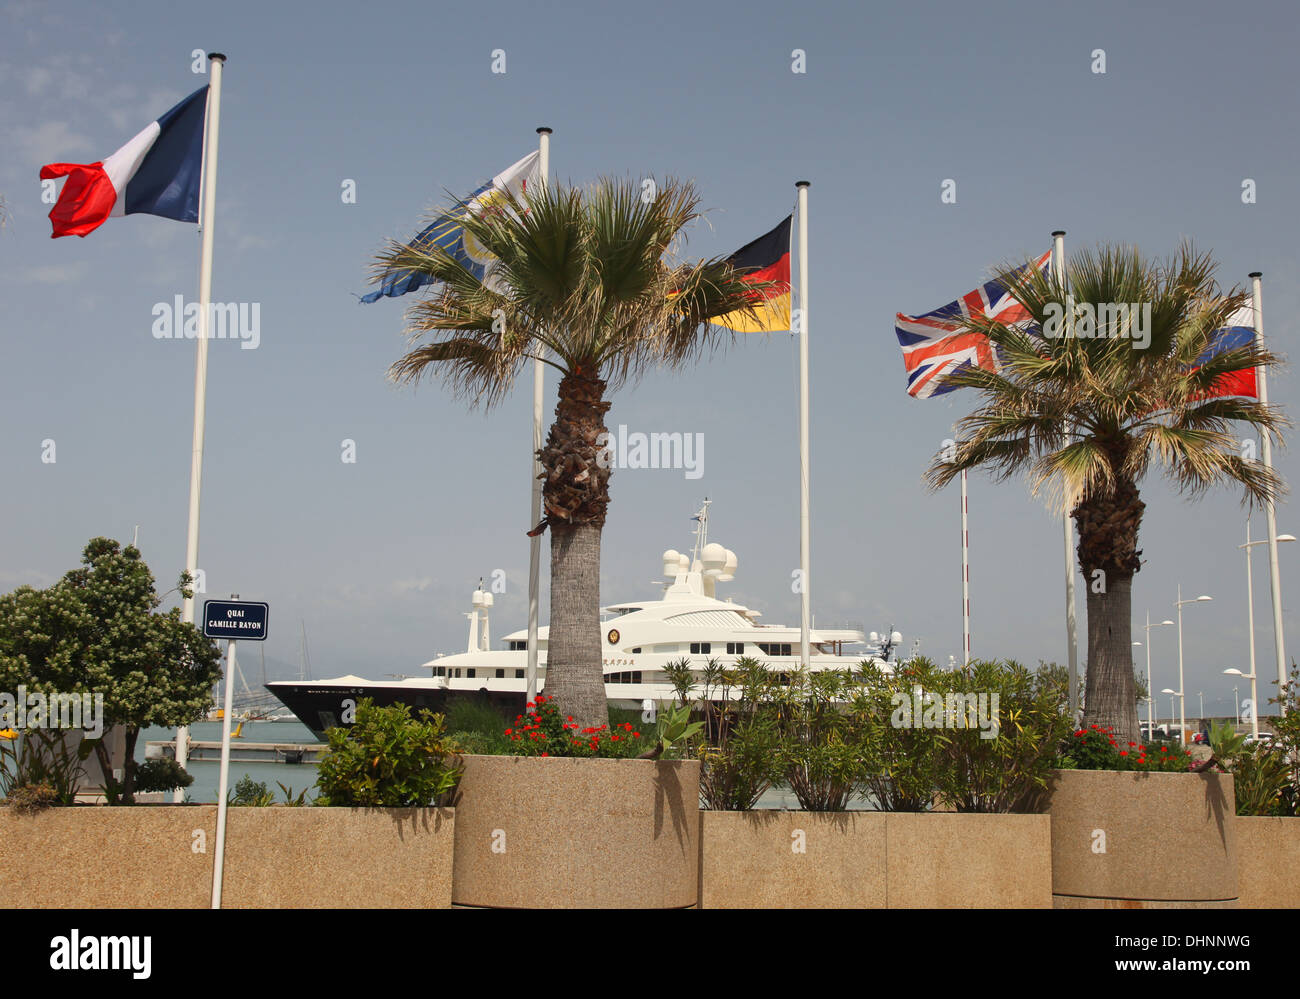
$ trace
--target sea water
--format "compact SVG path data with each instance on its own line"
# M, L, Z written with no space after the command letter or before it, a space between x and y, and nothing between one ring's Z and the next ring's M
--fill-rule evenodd
M316 798L317 767L315 763L290 764L281 762L230 763L228 789L231 794L239 780L245 776L265 784L279 804L286 798L276 782L284 783L295 795L304 788L308 789L307 802ZM241 739L231 739L231 756L238 756L240 742L316 745L321 743L304 724L296 720L281 722L244 722ZM186 790L188 800L198 803L216 804L218 797L220 760L191 760L185 765L195 780ZM153 727L141 731L137 744L135 757L138 762L144 762L147 742L172 741L175 737L175 729ZM222 737L222 721L205 721L192 724L189 729L191 741L219 743Z

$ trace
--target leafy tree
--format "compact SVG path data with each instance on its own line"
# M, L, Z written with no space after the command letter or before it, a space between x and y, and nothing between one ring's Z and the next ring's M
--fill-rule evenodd
M105 793L110 803L133 803L136 744L141 727L187 725L202 718L211 704L211 692L221 675L219 648L192 625L181 621L178 607L159 614L154 578L137 549L103 537L92 539L83 550L82 567L69 572L58 582L44 591L26 585L0 598L0 689L11 690L23 683L30 691L102 694L105 730L120 724L126 731L121 781L113 778L114 763L103 737L94 742L94 751L105 776ZM188 596L189 576L181 575L181 593Z
M687 226L701 215L692 184L668 180L646 201L637 182L603 180L584 190L558 184L504 199L500 209L463 218L466 234L496 259L483 281L441 248L394 243L378 260L376 277L407 271L428 275L440 290L409 310L407 330L415 346L390 370L395 381L412 382L435 370L453 391L489 408L505 398L519 373L539 356L560 375L555 421L538 455L544 473L544 519L531 533L551 528L550 612L546 670L546 692L584 727L605 724L609 719L603 679L599 587L600 540L609 501L609 463L603 444L609 392L656 366L683 367L728 334L709 321L734 310L752 314L755 294L772 283L746 283L723 259L680 262L674 258Z
M933 488L944 486L966 468L987 467L1000 479L1026 472L1035 494L1046 487L1058 508L1069 509L1077 525L1079 565L1087 581L1087 662L1084 722L1111 728L1126 741L1138 739L1137 701L1131 655L1131 585L1141 566L1138 533L1145 507L1138 485L1154 465L1193 497L1219 483L1242 488L1246 501L1260 503L1281 493L1281 479L1242 450L1242 434L1266 434L1277 441L1288 422L1277 407L1235 398L1206 398L1222 377L1245 368L1274 366L1279 359L1256 343L1223 351L1202 363L1213 336L1247 300L1243 291L1221 291L1212 259L1186 244L1173 259L1161 265L1146 260L1136 249L1108 248L1077 254L1070 262L1066 287L1033 267L1004 271L998 279L1036 320L1036 329L1023 329L980 315L961 321L965 331L986 336L1004 363L1000 372L966 368L945 378L946 386L975 388L983 397L980 407L959 422L960 444L936 458L926 477ZM1094 319L1065 336L1059 321L1067 314L1085 317L1089 309ZM1136 303L1136 316L1110 308L1114 303Z

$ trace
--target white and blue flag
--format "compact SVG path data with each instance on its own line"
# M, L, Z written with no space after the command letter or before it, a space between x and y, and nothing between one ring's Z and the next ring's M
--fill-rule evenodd
M492 255L465 233L461 220L470 213L488 210L502 203L508 193L517 197L524 195L530 186L538 182L539 152L533 151L474 191L451 211L440 216L409 243L411 247L422 250L437 246L461 263L481 281L485 279L493 259ZM361 297L363 303L372 303L383 297L398 297L433 282L428 274L405 270L394 272L386 276L379 288Z

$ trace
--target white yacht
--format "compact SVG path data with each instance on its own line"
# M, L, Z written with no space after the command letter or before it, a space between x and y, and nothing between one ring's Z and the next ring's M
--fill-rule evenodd
M733 580L739 562L734 552L708 540L708 499L695 517L694 545L689 555L670 549L662 554L662 593L654 599L618 603L602 608L603 664L608 701L617 707L644 708L646 700L664 704L675 696L663 667L686 658L699 672L711 658L728 665L745 656L759 659L771 670L784 673L797 668L800 660L800 628L759 623L760 612L717 595L718 586ZM348 701L370 696L379 705L401 702L440 711L452 695L483 697L516 713L521 710L527 695L527 630L506 634L503 649L491 648L490 620L493 596L480 587L472 594L467 651L438 657L422 665L431 675L379 682L350 675L329 680L276 681L266 686L316 734L343 721ZM887 666L891 651L902 637L896 632L868 637L856 623L811 628L809 670L854 668L867 658ZM538 628L538 688L544 690L548 627Z

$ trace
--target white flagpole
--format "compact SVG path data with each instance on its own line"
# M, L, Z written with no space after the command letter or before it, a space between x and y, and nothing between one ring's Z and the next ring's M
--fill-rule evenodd
M800 539L801 577L802 590L800 648L801 665L807 669L810 663L811 596L810 559L810 497L809 388L809 351L808 342L809 328L807 208L809 181L799 181L796 185L798 193L799 316L800 396L799 434L800 438L800 493L801 515Z
M533 702L538 691L538 629L541 544L542 538L540 534L530 539L526 680L526 700ZM533 378L533 420L532 433L533 447L530 527L535 527L542 521L543 484L540 478L542 466L536 455L543 445L544 364L538 356L534 361ZM552 130L548 127L539 127L539 170L541 191L545 191L549 181L549 141Z
M1277 546L1278 540L1275 516L1275 503L1271 497L1265 505L1268 543L1270 577L1275 643L1276 665L1280 696L1287 679L1284 632L1280 586L1280 575ZM1263 347L1261 272L1252 272L1249 276L1252 282L1252 295L1253 317L1257 344ZM1259 402L1266 406L1268 401L1266 368L1261 366L1256 369ZM1271 440L1267 433L1261 433L1261 456L1265 468L1272 470ZM1280 710L1285 711L1284 703Z
M193 434L185 567L191 575L197 573L200 503L205 419L215 202L221 85L225 54L214 52L209 54L210 78L204 129L201 202L200 207L201 247L199 283L199 321L196 355ZM183 769L188 757L188 727L182 726L176 730L175 758ZM193 596L183 599L182 621L193 624L194 619L194 600ZM184 801L184 789L174 791L174 801Z
M967 482L967 474L964 468L960 474L961 496L962 567L963 617L963 632L964 666L969 667L971 650L970 633L969 584Z
M1066 619L1069 680L1069 708L1072 719L1076 716L1078 708L1078 665L1073 532L1069 509L1062 514L1064 549ZM1064 241L1065 231L1057 230L1052 233L1053 241L1052 270L1063 291L1065 287L1065 260Z

